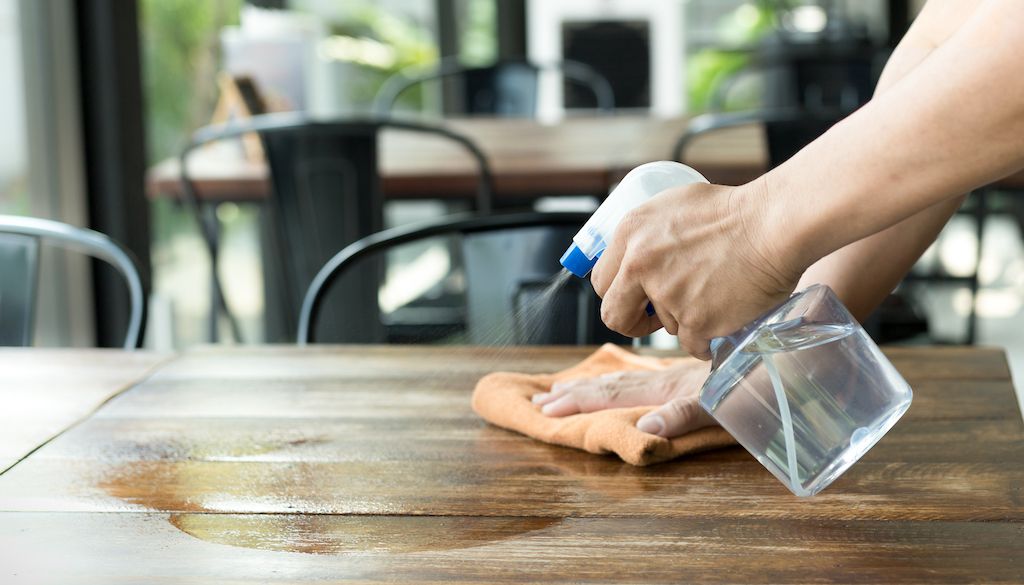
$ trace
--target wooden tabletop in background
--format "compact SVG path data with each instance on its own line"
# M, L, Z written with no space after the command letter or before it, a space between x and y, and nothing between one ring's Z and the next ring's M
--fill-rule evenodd
M602 194L628 170L641 163L666 159L689 121L685 118L662 119L643 116L572 117L552 125L524 119L446 119L441 124L472 139L487 156L495 176L497 198L534 198L544 195ZM475 194L478 178L476 163L461 146L441 137L387 129L382 134L380 146L382 190L390 198L469 198ZM686 160L716 182L737 183L749 180L764 172L765 160L762 131L752 126L718 132L695 143ZM214 147L198 151L189 162L199 196L208 199L261 200L269 190L266 166L244 161L236 150ZM146 187L150 197L179 194L179 168L176 160L166 160L150 170Z
M630 169L642 163L670 158L675 141L685 132L689 119L626 115L570 118L550 125L523 119L446 119L439 123L472 139L489 158L495 177L497 199L527 199L551 195L604 194ZM441 137L386 129L382 134L380 149L383 194L391 198L470 198L475 194L478 176L474 161L459 146ZM753 125L714 132L695 141L685 154L685 162L702 172L711 182L722 184L743 184L765 172L767 157L762 127ZM200 197L212 200L260 201L269 193L266 165L247 162L233 149L209 148L198 151L189 164ZM178 161L168 159L148 171L147 192L150 197L176 196L180 193ZM1000 187L1024 189L1024 172L998 182Z
M915 348L886 351L916 391L908 414L864 459L818 497L797 499L741 448L726 449L648 468L634 468L615 459L542 444L483 423L470 411L469 396L476 379L495 368L541 373L567 367L589 351L575 348L507 348L356 347L209 349L174 358L0 476L0 578L36 583L189 582L470 582L1019 582L1024 581L1024 430L1003 352L992 349ZM93 354L39 354L28 367L43 376ZM109 360L79 382L88 387L116 365ZM10 371L0 369L0 387L10 388ZM11 363L23 354L0 353L0 363ZM107 387L115 391L122 383L110 377Z

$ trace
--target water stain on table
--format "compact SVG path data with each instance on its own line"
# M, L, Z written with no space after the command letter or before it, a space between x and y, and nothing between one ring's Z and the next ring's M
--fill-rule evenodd
M360 552L383 553L412 553L462 549L496 543L546 529L560 522L560 517L467 517L299 515L171 514L170 523L183 532L201 540L225 545L271 551L313 554L340 554Z
M339 554L361 552L404 553L463 549L503 541L549 528L563 520L557 516L473 516L481 504L476 493L500 489L501 475L474 472L472 467L460 470L451 466L418 465L413 462L343 462L351 474L326 474L323 462L295 461L242 461L204 460L210 453L224 454L226 447L235 458L266 454L279 450L331 443L327 437L311 437L272 445L265 440L254 442L248 451L237 444L206 448L196 444L184 454L179 447L171 459L125 461L103 475L98 484L104 492L126 503L169 514L169 522L184 533L207 542L262 550L316 554ZM553 504L577 497L576 480L563 478L544 487L544 496ZM588 465L574 469L563 464L537 464L530 473L541 478L595 471ZM538 514L544 514L544 506L538 506Z

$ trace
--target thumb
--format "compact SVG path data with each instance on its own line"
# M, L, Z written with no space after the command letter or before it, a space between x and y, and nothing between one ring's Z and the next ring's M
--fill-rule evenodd
M703 408L699 403L698 397L693 395L676 398L640 418L636 425L638 429L644 432L667 438L673 438L717 423Z

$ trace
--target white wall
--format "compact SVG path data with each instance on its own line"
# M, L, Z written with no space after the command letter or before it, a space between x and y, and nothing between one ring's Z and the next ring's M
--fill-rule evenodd
M686 109L683 73L685 67L684 0L604 0L600 2L592 0L529 0L527 4L528 52L531 60L543 64L562 61L562 23L601 20L641 20L650 22L651 40L651 113L667 117L684 113ZM549 75L541 80L538 114L541 119L556 119L564 115L562 91L558 78Z

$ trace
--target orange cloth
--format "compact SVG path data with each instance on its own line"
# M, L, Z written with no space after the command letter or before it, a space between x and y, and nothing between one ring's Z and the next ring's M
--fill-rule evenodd
M677 360L638 356L612 344L606 344L579 364L555 374L532 375L502 372L491 373L478 382L472 397L472 405L475 412L492 424L515 431L547 443L582 449L595 454L615 453L625 462L640 466L666 461L687 454L735 444L735 440L723 429L717 426L704 428L672 439L667 439L640 431L635 427L636 421L655 407L647 406L611 409L562 417L547 417L530 400L534 394L548 391L555 381L596 376L623 370L654 370L667 368Z

